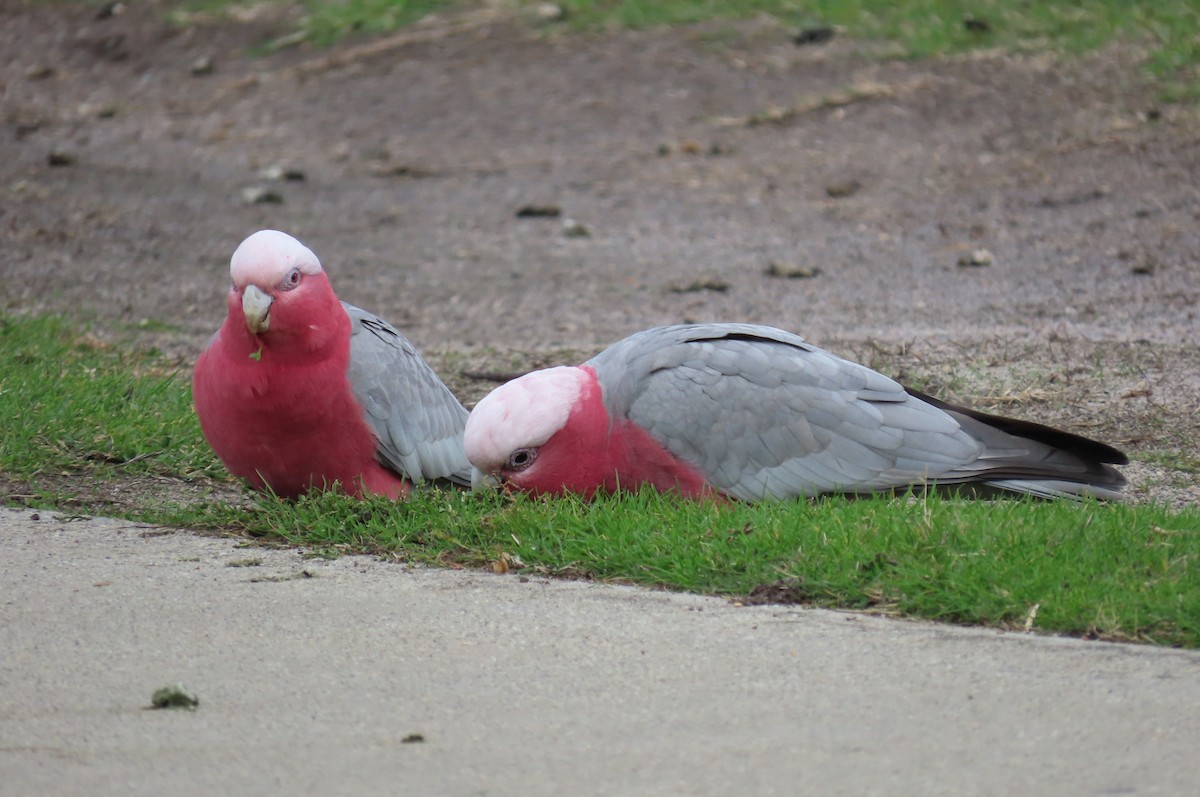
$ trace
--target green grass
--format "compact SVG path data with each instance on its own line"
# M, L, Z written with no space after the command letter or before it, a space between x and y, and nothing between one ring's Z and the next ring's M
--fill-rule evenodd
M809 0L800 3L786 0L735 0L731 2L696 2L692 0L632 0L605 3L588 0L568 0L563 4L578 26L618 23L628 27L695 22L714 17L745 17L765 12L797 27L818 24L838 26L852 37L887 41L895 45L897 55L914 58L946 55L978 48L999 48L1012 52L1050 51L1081 55L1120 40L1144 48L1146 66L1159 83L1166 99L1200 98L1200 5L1192 0L1041 0L1033 3L1004 0Z
M412 23L434 12L451 10L466 6L466 3L443 0L338 0L334 3L323 0L309 0L306 4L308 11L305 28L314 42L322 45L331 43L350 33L379 33L388 32Z
M1051 51L1072 54L1088 53L1118 40L1134 45L1144 54L1144 64L1156 79L1165 99L1200 98L1200 5L1193 0L1044 0L1021 2L1010 0L683 0L559 0L566 13L560 27L583 31L620 27L635 28L695 23L716 19L738 19L767 13L789 26L835 25L852 38L888 42L888 54L911 58L945 55L980 48L998 48L1015 52ZM470 0L304 0L307 11L300 36L324 45L354 33L381 33L403 27L431 13L470 10L481 5ZM211 10L233 5L232 0L198 0L186 6ZM514 10L535 6L535 0L514 0L507 6Z
M201 498L186 503L163 501L158 486L137 495L132 477L149 474L183 483L229 483L199 432L185 376L155 354L102 345L57 319L0 317L0 419L0 484L20 485L22 505L84 507L148 522L239 533L256 539L307 546L318 556L367 551L410 561L617 580L744 599L760 587L778 599L820 606L870 610L955 622L1200 648L1200 510L1173 512L1161 507L1014 501L976 502L923 497L783 502L750 506L687 502L651 493L610 497L590 504L574 499L539 501L499 495L428 491L408 502L356 501L339 494L316 494L292 503L261 495L241 506ZM120 484L136 497L114 507L82 484Z
M176 368L153 353L137 353L109 346L74 331L66 322L52 318L22 319L0 316L0 418L4 418L0 447L0 473L27 479L85 474L101 478L153 474L188 478L219 475L222 468L199 434L188 391Z

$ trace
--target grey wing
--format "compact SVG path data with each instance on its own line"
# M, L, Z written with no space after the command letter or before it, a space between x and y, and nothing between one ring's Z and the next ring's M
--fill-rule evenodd
M349 381L355 397L363 408L365 419L378 439L378 457L384 463L413 481L446 479L469 486L471 471L464 449L463 432L468 412L404 336L392 326L372 314L342 302L351 320Z
M637 334L590 361L606 390L605 400L615 417L625 416L646 429L672 453L696 467L710 483L732 497L747 500L841 492L874 492L919 483L959 470L978 459L983 449L949 414L910 395L901 385L874 371L811 346L797 336L769 327L740 324L707 324L660 328Z

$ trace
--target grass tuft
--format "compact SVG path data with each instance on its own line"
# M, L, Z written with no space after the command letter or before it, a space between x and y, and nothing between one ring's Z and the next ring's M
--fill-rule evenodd
M323 0L310 0L306 4L308 11L304 24L309 39L319 45L328 45L348 35L363 33L385 33L413 23L434 12L452 10L465 4L448 0L337 0L330 2Z

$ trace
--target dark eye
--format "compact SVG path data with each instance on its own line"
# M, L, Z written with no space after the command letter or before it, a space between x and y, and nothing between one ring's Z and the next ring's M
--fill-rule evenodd
M293 268L285 275L279 286L283 290L290 290L296 287L301 283L302 275L298 268Z
M524 448L514 451L509 457L507 461L507 469L513 471L521 471L531 466L537 458L537 450Z

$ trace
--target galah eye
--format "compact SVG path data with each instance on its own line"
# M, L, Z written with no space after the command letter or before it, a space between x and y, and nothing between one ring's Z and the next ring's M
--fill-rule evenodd
M290 290L296 287L301 283L302 275L298 268L292 268L283 278L279 287L283 290Z
M511 471L520 471L526 469L532 465L536 459L538 450L530 448L521 448L511 453L507 461L507 469Z

